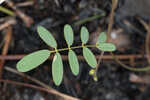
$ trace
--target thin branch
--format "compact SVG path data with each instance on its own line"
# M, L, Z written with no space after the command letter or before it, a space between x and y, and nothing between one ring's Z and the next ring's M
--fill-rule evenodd
M6 34L5 35L5 40L4 38L5 43L3 49L2 50L2 54L3 56L7 55L7 54L9 47L12 37L12 27L11 26L7 26L9 27L4 30ZM5 62L4 58L3 60L0 60L0 79L2 79L3 67L3 66Z
M17 8L13 2L9 0L10 1L6 1L7 5L13 9L16 13L16 15L17 15L23 20L27 27L30 27L34 22L34 20L30 17L24 13L24 12Z
M43 87L46 89L44 90L50 91L50 93L54 94L63 98L66 100L80 100L78 98L72 97L65 94L61 93L54 89L42 82L27 75L23 73L18 72L18 71L13 69L9 67L5 67L5 71L6 70L10 72L14 73L27 79L32 81L37 84L38 84Z
M141 54L131 54L129 55L115 55L116 57L117 58L121 60L127 60L132 58L137 59L145 58L146 56L145 54L145 56ZM0 61L1 59L8 60L19 60L23 58L23 57L27 55L28 54L22 54L18 55L5 55L7 56L0 55ZM110 55L103 55L102 59L107 60L113 60L113 57ZM79 55L78 57L79 61L84 61L85 60L84 57ZM61 55L63 60L68 60L68 56L66 55ZM96 55L96 59L97 59L101 56L98 55ZM53 56L49 56L51 57L48 59L52 60L53 58Z
M44 88L34 85L25 83L18 82L9 80L0 80L0 82L10 84L21 86L33 88L38 90L46 92L52 94L59 96L62 98L64 98L64 100L81 100L76 98L60 93L58 92L57 91Z
M147 31L147 34L145 38L145 50L147 57L146 55L148 63L150 64L150 50L148 49L150 49L149 45L150 35L150 22L149 25L142 20L143 19L138 18L139 20L143 25Z

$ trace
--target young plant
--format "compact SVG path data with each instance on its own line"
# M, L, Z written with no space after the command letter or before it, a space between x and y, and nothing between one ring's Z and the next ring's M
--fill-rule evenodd
M67 48L59 49L57 49L57 43L53 36L52 35L48 30L41 26L38 26L37 29L38 33L41 38L45 43L55 49L51 51L46 49L37 51L30 54L21 59L17 64L17 70L20 72L26 72L31 70L37 67L41 64L47 60L52 53L55 53L52 63L52 76L55 84L58 86L60 85L63 79L63 64L62 59L60 53L62 51L68 51L68 57L69 63L71 70L74 75L78 75L79 71L79 64L77 56L73 50L75 49L82 48L83 50L83 55L87 63L94 69L96 68L97 64L96 58L89 48L91 47L95 47L102 51L114 51L116 48L114 44L110 43L106 43L106 38L107 40L106 33L104 32L102 32L99 36L96 44L94 45L86 45L89 39L89 33L87 28L83 26L81 29L81 40L82 44L79 46L72 47L72 45L74 41L74 34L71 26L67 24L67 25L64 26L64 35L66 42L68 46Z

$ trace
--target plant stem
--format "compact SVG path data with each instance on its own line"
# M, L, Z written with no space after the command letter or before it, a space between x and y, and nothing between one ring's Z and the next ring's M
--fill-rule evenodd
M91 47L96 47L98 45L85 45L83 46L76 46L68 48L58 49L50 51L52 53L54 53L64 51L71 49L77 49L86 47L93 48Z
M11 16L15 16L15 13L12 11L4 7L0 6L0 11L5 13L6 14L10 15Z
M106 15L107 14L103 13L101 14L96 15L83 19L78 21L74 23L75 26L84 24L84 23L95 20L96 19L97 19Z

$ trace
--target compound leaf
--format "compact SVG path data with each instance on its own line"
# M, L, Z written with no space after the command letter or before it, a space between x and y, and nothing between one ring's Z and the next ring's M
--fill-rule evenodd
M52 65L52 74L55 85L59 86L61 84L63 77L63 66L62 59L60 53L56 53L53 60Z
M91 50L85 47L84 49L83 47L83 55L88 64L93 68L96 68L97 64L97 63L96 59L94 55L91 51Z
M102 51L115 51L116 50L116 46L114 44L110 43L99 43L97 47L99 49Z
M38 26L37 29L39 35L44 42L48 45L54 48L57 48L57 44L56 41L50 32L45 28L41 26Z
M79 65L77 57L74 51L70 50L69 51L68 56L69 62L71 69L71 70L74 75L78 75L79 71Z
M97 43L99 44L100 43L105 43L107 39L107 36L105 32L101 32L98 37Z
M73 43L73 37L74 39L73 35L73 31L71 26L67 24L64 26L64 33L65 39L68 45L71 46Z
M88 41L89 37L89 33L87 28L83 26L81 29L81 40L83 44L86 44Z
M17 70L20 72L26 72L31 70L35 68L44 62L48 59L50 55L50 51L48 50L40 50L35 52L34 52L26 56L20 60L17 64Z

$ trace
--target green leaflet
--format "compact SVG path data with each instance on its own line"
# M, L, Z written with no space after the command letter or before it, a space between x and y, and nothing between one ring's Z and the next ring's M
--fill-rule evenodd
M37 29L39 35L44 42L48 45L54 48L57 48L57 44L56 41L52 35L48 30L41 26L38 26Z
M85 47L84 49L83 47L83 55L88 64L93 68L96 68L97 64L97 63L96 59L94 55L91 51L91 50Z
M107 39L107 36L105 32L101 32L98 37L97 43L99 44L100 43L105 43Z
M71 70L74 75L78 75L79 71L79 65L77 57L74 51L70 50L69 49L68 57Z
M66 24L64 27L64 33L65 39L68 45L71 46L73 43L73 37L74 39L72 27L70 25Z
M81 37L81 40L83 44L86 44L88 41L89 37L89 33L87 28L83 26L81 29L81 35L80 33Z
M102 51L115 51L116 50L116 46L114 44L110 43L99 43L97 46L97 48L101 50Z
M48 59L50 55L50 51L48 50L40 50L35 52L34 52L26 56L20 60L17 64L17 70L20 72L26 72L31 70L35 68L44 62Z
M55 85L59 86L61 84L63 77L63 65L61 55L58 53L56 53L53 60L52 65L52 74Z

